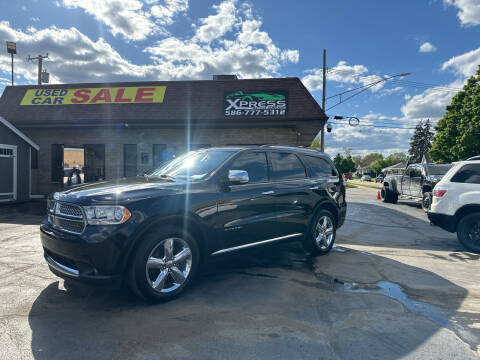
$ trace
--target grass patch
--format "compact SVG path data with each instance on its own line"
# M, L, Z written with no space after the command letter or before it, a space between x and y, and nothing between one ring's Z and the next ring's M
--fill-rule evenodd
M349 188L357 188L358 186L353 184L349 182L347 182L346 187Z
M378 185L373 185L363 184L355 183L355 187L357 187L357 186L370 188L379 189L379 191L382 187ZM347 184L348 186L348 183Z

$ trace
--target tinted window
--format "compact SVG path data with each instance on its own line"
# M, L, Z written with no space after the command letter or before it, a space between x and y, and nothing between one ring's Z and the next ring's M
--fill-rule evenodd
M480 184L480 164L469 164L464 166L452 177L451 182L463 183L467 183Z
M447 164L443 165L427 165L427 169L428 175L443 175L447 173L448 171L452 166L453 165Z
M330 176L334 175L337 176L337 174L336 170L332 167L330 163L326 161L326 160L319 157L311 156L305 156L306 159L309 165L312 172L312 176L315 177L326 176Z
M284 180L301 179L306 177L305 169L303 165L299 159L295 154L283 152L271 152L272 168L272 180Z
M262 152L255 152L251 153L242 154L233 161L229 167L229 169L236 170L244 170L248 172L249 178L249 182L253 183L256 182L264 182L268 180L268 168L267 164L266 153Z

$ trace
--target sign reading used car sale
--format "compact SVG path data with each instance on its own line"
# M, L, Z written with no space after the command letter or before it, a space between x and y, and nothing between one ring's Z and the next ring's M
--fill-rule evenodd
M56 89L52 88L44 89L27 89L20 105L69 105L92 104L113 104L136 103L163 103L166 86L146 86L144 87L119 87L97 88L88 88L66 89L62 88Z

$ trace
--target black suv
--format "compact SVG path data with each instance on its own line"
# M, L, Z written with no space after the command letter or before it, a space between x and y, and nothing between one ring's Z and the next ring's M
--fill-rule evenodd
M307 251L315 255L325 254L332 248L338 228L343 224L346 212L345 186L334 165L327 155L313 150L291 147L269 146L214 148L190 152L173 160L147 175L80 186L70 190L53 194L48 200L47 217L40 229L45 258L52 272L64 278L111 285L127 283L136 294L154 300L165 300L176 296L186 288L198 271L200 263L207 257L278 241L300 240Z

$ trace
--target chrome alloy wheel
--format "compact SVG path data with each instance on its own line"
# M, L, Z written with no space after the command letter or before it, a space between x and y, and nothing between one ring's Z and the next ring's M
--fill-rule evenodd
M162 293L168 293L173 291L180 287L186 280L190 273L192 262L192 252L187 242L180 238L167 238L158 243L151 251L146 264L146 274L148 282L155 291Z
M333 240L334 234L334 230L333 223L332 219L328 216L321 216L318 221L315 230L315 241L318 248L322 251L328 249L331 244Z

